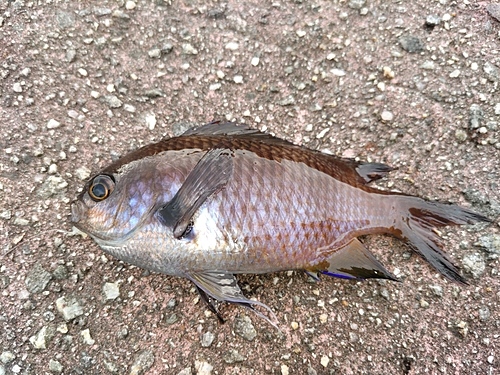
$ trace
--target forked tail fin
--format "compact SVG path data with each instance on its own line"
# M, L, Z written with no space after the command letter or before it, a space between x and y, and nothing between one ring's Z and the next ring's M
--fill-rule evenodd
M490 219L480 214L468 209L452 204L426 201L417 197L406 196L398 197L400 203L399 207L403 216L397 220L396 228L392 228L391 233L402 240L408 243L413 250L432 265L433 267L447 278L467 285L466 280L460 275L458 267L454 265L451 259L442 249L442 242L434 229L442 226L472 224L478 222L490 222Z

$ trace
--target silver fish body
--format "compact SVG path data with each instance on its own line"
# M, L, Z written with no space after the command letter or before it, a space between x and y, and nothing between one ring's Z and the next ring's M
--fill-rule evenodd
M453 224L465 224L489 219L458 206L426 201L420 198L377 190L368 186L368 182L389 172L390 168L382 164L361 164L308 150L234 124L209 124L184 135L144 149L113 164L91 179L72 208L72 220L77 227L91 236L103 250L126 262L154 271L187 278L194 282L213 310L210 298L243 304L248 307L257 302L245 299L232 275L240 273L263 273L294 269L304 270L313 276L322 273L335 276L363 278L372 277L395 279L363 246L356 238L363 234L389 233L407 242L423 257L448 278L463 282L456 268L441 250L439 240L431 228Z

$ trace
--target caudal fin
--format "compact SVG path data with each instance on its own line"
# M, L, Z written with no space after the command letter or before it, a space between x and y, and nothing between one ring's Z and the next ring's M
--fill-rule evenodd
M480 214L468 209L452 204L426 201L420 198L406 196L397 198L400 199L400 208L403 215L398 221L396 227L392 233L409 244L414 251L427 261L438 271L446 277L451 280L466 284L466 280L460 275L458 267L454 265L451 259L442 249L442 242L434 230L435 228L452 225L457 225L472 224L478 222L490 222L490 219Z

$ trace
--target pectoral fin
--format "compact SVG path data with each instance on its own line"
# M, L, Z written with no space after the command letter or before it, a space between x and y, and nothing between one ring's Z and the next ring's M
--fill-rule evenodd
M349 243L341 249L337 250L324 262L308 271L312 272L316 271L331 276L343 278L354 278L361 279L374 278L389 279L394 281L398 281L396 277L383 267L381 263L364 246L359 240L355 238Z
M232 173L232 158L231 151L227 149L211 149L202 158L188 176L177 193L170 202L158 210L158 214L163 222L165 224L173 229L173 233L176 238L181 238L189 228L193 216L198 209L206 200L211 195L227 183Z
M254 305L261 306L269 311L272 318L276 321L276 317L270 308L261 302L250 300L244 296L233 274L214 271L205 271L203 272L191 273L186 275L197 287L201 292L200 294L202 298L207 304L210 310L216 314L219 320L223 321L222 317L217 311L213 303L208 296L220 301L238 304L250 309L251 310L274 326L277 327L269 318L254 308Z

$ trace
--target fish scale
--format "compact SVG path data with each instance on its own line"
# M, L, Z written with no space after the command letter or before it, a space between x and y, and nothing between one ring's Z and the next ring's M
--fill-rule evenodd
M448 279L462 283L467 282L443 250L443 245L435 229L447 225L459 225L491 221L482 215L457 205L428 201L401 193L380 190L370 186L370 182L386 175L393 169L381 163L360 163L307 149L246 127L229 123L221 124L215 122L131 152L102 170L88 181L79 197L72 205L72 222L77 228L91 236L103 250L124 261L146 269L191 280L210 309L223 321L212 300L236 303L252 309L259 306L270 309L260 302L248 299L243 295L233 274L271 272L285 270L303 270L317 279L319 273L338 277L359 279L374 278L396 279L356 237L369 234L390 234L403 241Z

